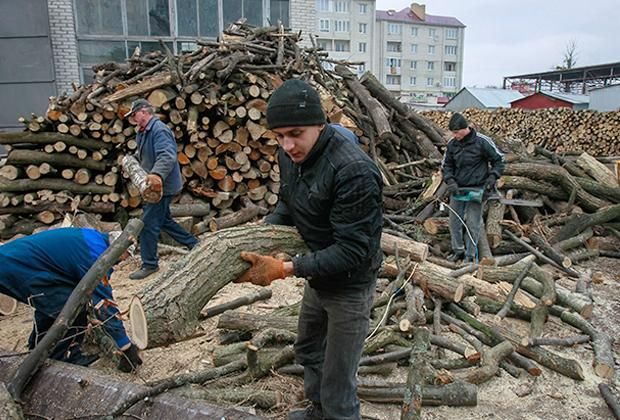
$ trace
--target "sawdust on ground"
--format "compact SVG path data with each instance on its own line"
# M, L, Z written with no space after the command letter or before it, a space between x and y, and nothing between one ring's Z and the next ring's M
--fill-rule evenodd
M541 377L530 377L525 373L519 378L514 378L501 370L497 377L479 386L477 407L423 407L423 419L486 419L527 420L608 419L613 418L599 393L597 386L603 380L594 375L592 368L593 353L589 344L565 349L551 349L562 355L579 361L585 373L585 381L576 381L544 368ZM212 367L212 351L218 345L217 316L203 321L195 337L186 341L142 351L144 363L136 374L125 374L117 371L112 357L104 357L93 364L93 368L115 377L140 383L165 378L175 374L194 372ZM614 337L620 336L620 264L614 259L601 258L584 264L605 274L603 283L594 285L595 308L592 321L596 327ZM0 349L18 352L26 351L33 310L20 304L16 312L8 316L0 316ZM270 412L256 410L257 414L272 418L285 418L287 410L291 408L290 400L300 399L303 393L302 380L295 377L274 375L254 386L279 392L287 403ZM265 313L282 306L290 305L300 300L303 289L303 280L292 278L274 282L271 287L274 292L271 299L241 309L253 313ZM138 258L132 258L118 265L111 280L116 300L122 310L127 308L132 297L146 284L158 276L140 281L130 281L127 276L138 268ZM362 413L365 418L384 419L396 419L400 417L400 407L396 405L375 404L362 401ZM209 302L209 306L226 302L246 294L257 287L250 284L228 284ZM545 335L557 337L579 333L554 318L545 325ZM407 368L399 368L388 380L396 382L406 382ZM514 320L505 320L507 326L525 333L529 327L526 323ZM178 259L179 255L170 255L162 258L161 269ZM617 340L614 346L615 354L619 353L620 345ZM560 282L569 287L574 284L562 278Z

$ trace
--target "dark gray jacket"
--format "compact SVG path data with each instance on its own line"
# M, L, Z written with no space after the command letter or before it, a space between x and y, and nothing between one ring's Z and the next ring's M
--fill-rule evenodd
M447 183L451 180L455 181L459 187L482 187L492 173L496 179L500 177L504 169L504 156L494 143L492 139L482 134L477 133L472 127L470 134L460 141L453 139L449 141L442 162L443 179Z
M382 179L376 166L360 147L328 125L323 130L317 142L303 163L295 165L283 150L278 151L281 176L281 185L278 206L266 219L268 223L295 226L312 252L293 259L295 275L306 278L313 288L321 290L339 290L364 288L374 280L382 259L380 244L382 225Z
M148 173L153 173L158 175L162 178L163 184L163 195L174 195L178 193L182 190L183 183L177 156L176 141L171 131L164 123L155 116L151 118L144 131L138 132L137 136L138 150L136 154L139 161L143 169Z

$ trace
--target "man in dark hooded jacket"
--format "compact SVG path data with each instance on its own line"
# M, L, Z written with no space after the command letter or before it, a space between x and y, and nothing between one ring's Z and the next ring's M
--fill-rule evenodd
M494 143L492 139L475 131L468 123L464 116L456 112L450 119L449 128L453 135L447 146L442 162L443 179L447 187L447 191L450 195L449 225L451 237L452 253L447 260L456 261L463 259L472 262L477 261L478 257L477 247L482 221L482 211L484 202L455 200L455 195L465 195L467 190L483 190L485 195L494 189L496 181L502 174L504 167L504 156Z

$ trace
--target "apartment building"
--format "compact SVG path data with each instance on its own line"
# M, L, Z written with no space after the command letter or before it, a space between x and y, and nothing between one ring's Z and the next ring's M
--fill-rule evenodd
M373 73L391 91L400 96L403 103L436 104L439 99L452 96L458 92L462 83L464 32L465 26L456 18L426 14L425 5L414 3L400 11L390 10L376 12L376 33L374 34L376 57Z
M367 70L372 70L374 66L374 47L373 36L375 32L376 18L375 20L376 4L375 0L316 0L316 27L313 32L316 36L317 45L329 53L329 58L335 60L344 60L357 63L357 71L360 75ZM334 63L326 62L325 67L330 68Z

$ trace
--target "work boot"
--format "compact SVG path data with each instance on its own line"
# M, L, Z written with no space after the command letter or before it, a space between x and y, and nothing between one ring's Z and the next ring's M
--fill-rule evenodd
M158 267L142 267L141 269L129 275L129 279L134 280L138 280L143 279L154 273L158 271Z
M287 416L287 420L322 420L323 418L322 408L320 403L313 402L312 401L310 405L304 409L291 411Z
M460 251L458 251L449 255L446 259L449 262L457 262L463 260L464 256L464 252Z

